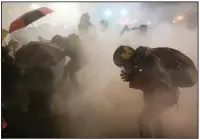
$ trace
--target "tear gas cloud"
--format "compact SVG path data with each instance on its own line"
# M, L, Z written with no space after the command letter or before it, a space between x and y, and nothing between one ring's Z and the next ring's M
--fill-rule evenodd
M139 137L139 131L137 125L137 118L143 106L142 92L128 88L128 84L121 81L119 74L120 70L114 64L112 60L112 55L115 49L121 44L131 45L134 49L143 45L151 47L169 47L177 49L189 56L197 66L197 30L188 29L185 22L176 24L173 24L173 18L170 20L162 20L172 15L181 16L180 20L192 9L197 9L197 3L162 3L152 8L144 7L140 3L70 3L71 10L62 12L62 8L66 10L65 6L58 7L60 3L34 3L31 8L31 3L8 3L3 3L2 9L2 21L3 27L8 28L10 22L28 9L43 6L49 7L55 10L55 17L53 14L38 21L33 25L38 27L44 23L50 23L55 29L49 28L48 33L40 31L39 35L49 39L56 34L67 35L73 32L77 32L77 25L81 14L85 12L91 13L92 22L96 23L96 32L92 31L91 36L86 36L82 37L84 50L87 55L88 63L77 75L82 87L81 91L72 87L69 80L66 84L66 88L63 94L55 95L52 105L52 112L60 114L62 118L58 119L57 126L63 136L80 137ZM197 137L197 104L197 84L193 88L181 89L179 103L179 110L175 107L165 112L162 117L164 124L167 137ZM122 36L119 35L120 31L124 26L117 21L122 16L128 16L135 19L125 22L132 27L141 24L149 24L150 29L147 36L141 36L137 31L126 33ZM104 17L112 20L109 29L103 33L99 31L97 21ZM17 6L15 8L14 16L8 9L11 5L21 5L22 6L26 5L27 8L21 9ZM29 40L35 40L37 35L30 31ZM59 25L64 25L66 30L59 29ZM117 12L117 9L122 9L121 14ZM100 10L95 12L99 5ZM132 5L134 10L130 10ZM63 3L66 5L69 3ZM197 18L197 14L194 16ZM70 96L65 94L71 94Z

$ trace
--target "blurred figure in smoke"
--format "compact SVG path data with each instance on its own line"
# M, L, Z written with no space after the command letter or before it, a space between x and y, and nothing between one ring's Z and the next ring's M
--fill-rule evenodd
M121 37L125 32L129 32L130 30L128 26L129 25L125 25L120 33Z
M64 56L66 56L70 57L70 60L65 67L63 76L62 81L63 82L65 81L68 76L69 76L75 85L78 85L78 81L76 76L76 72L78 72L84 65L86 61L83 49L81 40L79 36L75 34L71 34L67 37L63 37L59 35L55 35L52 39L51 42L55 43L63 50ZM39 36L38 38L39 40L44 42L48 42L48 40L46 40Z
M148 26L146 25L142 25L144 24L140 25L139 30L140 28L140 33L144 33L144 34L148 32Z
M142 24L138 27L134 27L130 30L139 30L140 33L143 34L143 35L148 33L148 26L144 24Z
M104 20L104 19L100 21L101 32L102 30L103 32L106 31L107 27L108 29L108 20Z
M186 56L179 51L169 48L152 48L144 47L140 46L135 50L128 46L120 46L114 53L113 59L115 64L119 67L123 69L120 74L123 80L129 83L129 88L139 89L143 91L143 97L145 104L145 106L141 113L139 119L140 137L153 137L153 133L151 131L151 125L153 125L155 132L155 137L164 137L162 124L160 115L166 110L172 107L177 104L179 93L179 87L191 87L195 85L197 81L197 71L194 64L191 59Z
M11 92L10 89L11 91L10 85L14 78L12 76L13 71L14 59L12 48L11 48L7 46L5 47L1 47L1 51L2 57L1 61L2 65L2 96L4 99L4 94L6 95L9 93L7 92ZM7 93L5 93L6 91Z
M69 75L77 85L77 81L75 73L81 65L80 62L82 60L80 49L80 40L78 36L74 34L72 34L65 38L57 35L53 38L51 42L44 40L37 42L30 42L29 44L22 47L18 47L18 41L12 40L8 46L2 48L2 58L3 62L2 67L2 74L3 72L2 82L3 102L8 106L8 116L9 130L9 137L57 137L60 135L54 129L54 124L55 118L52 114L50 109L52 96L54 94L56 85L55 76L52 71L50 66L51 60L55 61L55 65L62 59L66 56L70 56L71 60L66 66L65 71L63 78ZM39 39L43 39L41 36ZM56 45L58 43L59 47ZM20 67L18 70L18 65ZM80 59L77 57L81 57Z
M1 47L2 53L1 52L2 56L2 95L3 97L6 96L11 93L14 93L13 89L15 88L16 89L14 86L15 86L16 81L20 76L20 70L15 64L15 54L16 52L21 46L17 40L11 40L8 45L4 46L6 47Z
M148 33L148 26L144 24L143 24L138 27L129 28L128 25L125 25L121 32L120 31L120 35L122 35L126 32L137 30L140 30L138 31L142 34L140 35L144 35Z
M52 95L56 92L55 89L56 84L55 80L55 76L51 70L52 62L48 62L51 60L55 61L55 65L59 59L57 58L59 54L62 59L62 53L57 46L51 44L39 42L31 42L27 45L25 45L15 52L13 63L10 69L10 73L6 73L6 63L4 70L5 76L4 74L3 95L4 101L8 109L8 119L9 137L55 137L59 136L54 127L54 123L55 119L50 107L52 102ZM18 68L18 72L15 71L13 67ZM6 82L8 84L6 87Z
M19 116L18 118L15 114L19 115L19 111L21 111L21 103L20 99L24 97L19 95L22 95L18 93L19 91L19 86L18 86L21 75L21 73L20 69L15 63L15 58L13 52L13 48L8 45L6 46L1 48L2 54L2 64L1 62L2 70L2 113L3 113L2 117L5 121L8 126L7 125L3 131L2 129L2 137L13 137L17 134L18 130L18 128L17 128L14 130L12 130L13 128L12 122L16 119L20 121Z
M64 73L63 76L63 81L65 81L67 76L69 76L75 85L78 85L78 81L76 76L76 72L77 72L84 66L85 62L85 58L82 45L81 39L75 34L71 34L67 37L63 37L58 35L56 35L52 38L52 42L56 43L62 50L63 48L64 54L65 56L69 56L70 58L70 60L65 67Z
M93 26L90 20L90 16L89 13L85 13L81 15L78 27L79 32L82 34L88 34L89 30L89 28Z

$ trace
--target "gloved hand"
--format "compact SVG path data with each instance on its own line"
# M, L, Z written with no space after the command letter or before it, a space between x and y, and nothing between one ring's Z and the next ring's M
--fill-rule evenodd
M130 77L129 74L122 70L121 71L120 75L122 80L125 82L129 82L130 81Z

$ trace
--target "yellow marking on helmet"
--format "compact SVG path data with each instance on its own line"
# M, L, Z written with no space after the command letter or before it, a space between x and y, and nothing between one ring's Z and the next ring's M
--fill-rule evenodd
M129 59L133 56L133 52L129 47L125 46L124 47L124 51L121 55L122 58L125 59Z

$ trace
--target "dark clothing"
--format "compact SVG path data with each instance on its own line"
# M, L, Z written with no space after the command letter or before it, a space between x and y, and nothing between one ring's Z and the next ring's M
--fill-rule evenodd
M50 106L52 100L51 100L54 90L55 83L53 74L49 67L44 69L37 67L27 69L22 72L21 73L22 69L18 68L14 61L14 57L10 57L8 50L2 47L2 102L5 107L3 113L3 117L6 121L8 125L2 132L3 137L20 137L18 138L25 137L58 137L58 134L54 132L54 122L55 120L51 113Z
M89 32L89 28L92 27L92 23L90 22L86 24L79 24L78 27L79 32L83 34L88 34Z
M162 51L162 54L159 53L158 48L151 49L147 47L140 47L135 50L134 56L132 60L132 64L130 66L130 62L124 65L125 70L129 72L127 73L123 71L121 74L123 80L128 81L131 88L139 89L143 91L143 97L145 106L141 113L139 117L139 121L140 133L141 137L153 137L153 133L151 131L151 125L153 124L154 129L156 137L164 137L162 125L161 121L160 116L165 110L172 107L177 104L179 93L179 87L181 83L188 87L196 83L196 78L191 77L189 78L186 73L188 72L188 67L190 67L190 74L197 76L196 69L193 62L188 58L188 59L182 56L182 63L185 63L187 66L180 68L179 65L174 64L173 62L167 63L167 56L164 57L164 51ZM175 56L168 55L169 60L171 58L176 62ZM181 79L186 80L191 78L190 82L181 82L180 84ZM179 70L176 70L176 67L179 67ZM154 49L158 49L155 52ZM183 58L187 60L185 62ZM184 76L186 78L180 78ZM168 50L166 47L165 51ZM175 55L178 53L174 54ZM179 60L180 62L180 57Z
M130 84L133 88L135 85L135 87L139 89L139 88L144 91L147 89L149 90L150 89L153 87L160 85L158 84L163 84L169 87L172 85L171 80L169 76L164 70L161 66L160 62L158 58L152 55L148 55L137 59L136 63L137 67L135 67L135 73L134 71L135 77L134 75L132 81Z
M54 123L55 119L52 115L50 108L52 100L52 96L54 91L54 85L55 85L52 73L49 69L44 69L38 68L34 67L36 68L31 69L24 74L20 79L21 80L18 79L19 83L21 86L19 92L15 92L16 95L14 96L13 101L17 101L21 104L20 107L9 107L8 110L6 117L8 120L8 126L5 132L7 132L7 137L57 137L57 132L56 134L54 129L55 127Z
M140 136L143 137L148 138L153 137L153 133L154 132L155 137L159 138L163 138L164 137L164 133L163 128L162 121L160 116L163 112L172 107L176 104L176 95L175 97L176 92L171 90L168 90L160 88L152 91L145 91L143 95L143 97L145 105L139 117L138 122L140 130ZM154 131L152 132L150 131ZM177 89L178 91L178 88Z
M121 29L120 35L122 35L126 32L129 32L130 30L128 26L126 24L122 30Z
M3 47L1 48L2 52L2 64L1 62L2 69L1 73L2 77L2 101L6 101L12 97L18 89L17 86L18 80L21 76L21 72L20 68L17 67L14 63L14 57L11 53L7 47Z
M78 72L83 66L86 60L84 54L83 49L80 38L76 34L72 34L67 37L64 37L57 35L53 37L52 42L56 43L62 50L63 48L64 54L65 56L69 56L70 58L70 60L65 67L64 72L63 79L64 80L60 82L64 82L67 77L69 76L75 84L79 84L78 83L76 76L76 72Z
M139 47L136 51L131 64L130 63L124 64L125 70L130 72L128 73L130 73L128 78L130 87L143 90L143 91L148 90L152 88L152 86L156 86L162 83L169 87L172 85L171 80L169 76L162 67L160 59L154 55L150 53L148 49L144 47L140 48Z
M81 33L86 34L88 34L90 26L91 28L92 26L92 24L90 20L90 16L89 13L85 13L81 15L78 27L78 31Z
M136 78L135 75L139 76L141 73L143 78L145 78L145 81L146 85L148 81L152 82L152 78L161 78L158 76L163 76L163 78L167 78L168 75L171 79L171 83L176 86L181 87L190 87L197 83L197 71L195 66L192 60L188 57L179 51L174 49L168 48L153 48L153 49L146 47L141 47L137 48L135 53L133 59L127 63L123 64L126 71ZM142 83L139 83L140 80L144 80L140 77L136 80L137 82L138 83L133 83L136 88L141 89L140 87L138 88L136 84L140 84L142 88L145 87ZM146 80L147 76L149 80ZM163 82L165 82L166 83L164 79Z
M179 87L190 87L196 84L198 76L198 73L194 63L191 59L184 54L177 50L170 48L165 47L163 48L155 48L151 49L151 52L158 57L162 61L162 65L163 67L170 76L172 80L173 84L175 84Z

